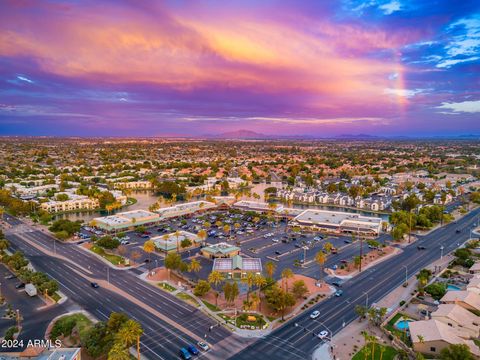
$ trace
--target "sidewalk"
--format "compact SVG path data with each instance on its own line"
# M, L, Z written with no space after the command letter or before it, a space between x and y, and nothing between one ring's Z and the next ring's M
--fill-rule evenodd
M381 344L390 344L390 341L384 332L378 327L369 325L366 319L360 321L356 319L334 336L332 340L333 352L337 360L349 360L358 350L364 346L364 339L360 332L367 331L376 336ZM406 301L412 297L411 293L415 291L417 284L415 274L408 278L408 287L399 286L380 300L375 305L379 307L384 307L392 311L399 307L400 301ZM425 267L433 271L437 267L444 269L453 258L448 255Z

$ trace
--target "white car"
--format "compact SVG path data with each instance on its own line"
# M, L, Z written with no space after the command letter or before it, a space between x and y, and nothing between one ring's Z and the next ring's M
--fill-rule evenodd
M200 341L200 342L197 343L198 347L205 351L208 351L209 349L208 343L207 345L205 342Z
M328 336L328 332L325 330L321 331L317 336L319 337L317 338L324 339Z
M277 239L272 239L272 242L277 243L280 241Z
M320 316L320 312L317 310L316 310L312 312L310 316L311 319L315 319L319 317Z

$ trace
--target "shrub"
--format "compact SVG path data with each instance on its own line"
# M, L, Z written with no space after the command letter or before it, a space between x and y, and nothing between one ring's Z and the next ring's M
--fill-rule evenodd
M96 242L97 245L106 249L114 249L118 247L120 245L120 241L117 239L113 239L113 238L109 236L105 236L101 238Z
M199 296L204 296L210 289L210 285L207 281L203 280L200 280L194 289L194 295Z
M4 339L7 340L13 340L13 336L18 330L19 329L15 326L10 326L12 327L8 328L5 334Z
M425 292L426 292L432 296L435 300L439 300L444 296L447 291L447 287L446 284L436 282L425 287Z

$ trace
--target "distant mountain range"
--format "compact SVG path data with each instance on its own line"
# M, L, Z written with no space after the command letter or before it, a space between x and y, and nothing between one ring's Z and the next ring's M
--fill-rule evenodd
M226 132L218 134L209 135L205 135L205 137L209 138L230 139L262 139L271 138L273 137L263 134L259 133L249 130L241 129L241 130Z
M468 134L444 136L381 136L366 134L344 134L329 136L296 135L268 135L245 129L238 130L216 134L209 134L201 136L201 138L214 139L227 139L250 140L272 140L276 139L281 140L310 140L321 139L344 140L368 140L373 141L378 140L425 139L467 139L469 140L480 139L480 134Z

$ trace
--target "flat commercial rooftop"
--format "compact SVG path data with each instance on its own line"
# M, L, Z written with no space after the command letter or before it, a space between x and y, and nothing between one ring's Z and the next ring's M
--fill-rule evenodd
M283 206L278 204L274 204L277 206L274 208L270 208L269 203L263 202L250 201L244 200L242 200L237 202L232 206L239 208L250 210L265 211L281 211L282 208L283 210Z
M97 223L97 226L101 228L103 227L110 228L119 228L131 226L136 225L141 225L148 222L154 221L160 218L158 214L145 210L131 210L133 211L124 212L113 215L103 217L99 217L94 219Z
M377 217L372 217L366 216L356 213L339 212L333 211L311 209L307 209L297 216L295 218L295 222L304 223L330 226L343 227L355 229L359 227L373 229L378 229L382 223L382 219Z
M261 273L262 269L262 264L260 258L245 258L239 255L235 255L234 257L230 258L217 258L214 260L213 269L215 271L219 271L223 272L228 271L236 271L234 270L249 272Z

